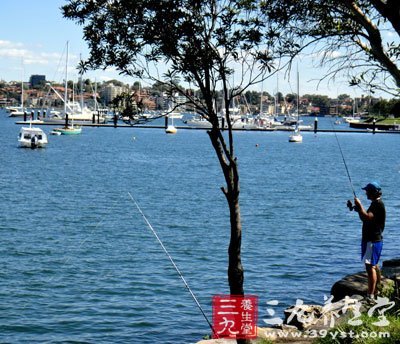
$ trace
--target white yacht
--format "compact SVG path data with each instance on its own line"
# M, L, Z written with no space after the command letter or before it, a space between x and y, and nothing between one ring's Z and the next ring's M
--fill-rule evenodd
M207 129L212 128L212 124L206 119L203 116L199 115L194 115L193 117L182 122L193 128L203 128ZM242 119L241 117L236 117L232 118L231 116L232 129L245 129L245 124L246 124ZM219 124L221 128L223 126L227 130L228 126L225 119L225 116L218 116Z
M24 77L24 73L22 74L21 85L21 106L17 107L11 107L7 108L7 110L9 113L9 117L19 117L24 116L24 110L25 112L24 103L24 83L23 81Z
M211 123L202 116L198 115L196 115L191 118L183 122L188 125L188 126L196 128L210 128L212 127Z
M300 143L303 141L303 138L301 134L299 129L297 128L296 128L293 133L289 136L289 142Z
M24 111L26 110L22 107L10 107L12 108L8 108L7 110L9 114L8 116L11 117L20 117L24 116Z
M177 132L177 128L173 125L168 125L165 131L168 134L176 134Z
M171 120L172 121L171 124L168 125L165 131L168 134L175 134L177 133L177 129L174 125L173 121L174 117L172 117ZM170 118L168 115L167 120Z
M299 107L300 98L299 93L299 75L298 66L297 68L297 120L296 125L294 131L289 137L289 142L300 143L303 141L303 138L300 132L300 127L299 122L300 124Z
M42 148L46 146L48 142L47 136L43 131L41 128L35 127L29 126L31 127L22 127L19 134L18 141L21 147L28 148Z
M90 110L89 108L85 107L82 108L78 102L67 102L66 106L69 120L74 120L76 124L93 123L93 115L96 123L99 120L100 123L106 123L108 119L105 115L101 114L97 115L97 111ZM65 124L65 113L61 112L49 111L49 115L44 118L43 121L44 123L61 124Z
M63 135L74 135L81 134L82 130L81 126L75 127L74 126L74 116L69 117L69 114L67 119L71 119L71 125L68 124L70 123L65 123L65 126L61 128L56 128L52 130L55 132L59 132ZM54 90L64 103L64 113L66 117L68 113L66 108L71 109L69 105L68 98L68 86L67 82L68 78L68 51L69 43L67 40L66 47L66 56L65 73L64 98L63 98Z
M183 114L182 113L177 111L173 111L172 109L168 109L168 111L166 113L167 116L172 119L181 119L183 118Z
M68 114L68 120L74 120L76 124L92 123L93 122L97 123L98 122L103 124L107 122L108 118L103 110L97 109L97 102L95 102L95 110L89 109L84 103L83 94L81 91L80 98L80 102L73 100L71 101L66 98L65 94L67 94L67 85L65 85L64 90L64 97L50 84L52 83L47 83L47 85L64 104L64 110L60 111L48 110L47 115L42 122L56 124L61 124L65 123L66 114ZM82 82L82 78L80 78L81 82L81 90L83 89Z

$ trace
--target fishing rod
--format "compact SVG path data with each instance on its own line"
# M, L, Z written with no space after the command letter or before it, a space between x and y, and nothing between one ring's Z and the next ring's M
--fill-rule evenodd
M156 238L164 251L168 257L179 276L182 280L186 288L192 297L212 331L216 338L220 338L219 337L211 323L205 313L201 306L196 297L190 288L183 275L177 266L172 257L167 250L151 224L141 209L139 205L129 191L128 194L142 216L145 222L150 229L153 234Z
M330 119L331 124L336 140L345 168L347 174L354 198L357 198L349 170L343 153L338 137L332 123L332 119ZM353 206L351 201L349 199L347 202L347 207L348 207L350 211L354 210L355 206Z

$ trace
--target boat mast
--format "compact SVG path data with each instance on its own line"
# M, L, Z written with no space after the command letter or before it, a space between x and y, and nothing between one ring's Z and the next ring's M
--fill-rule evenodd
M279 88L279 77L277 73L276 87L275 102L275 116L276 116L280 115L278 113L278 100L279 94L278 96Z
M299 122L299 103L300 99L299 94L299 75L298 64L297 66L297 119Z
M67 113L67 96L68 98L67 92L68 80L67 82L68 74L68 44L69 42L67 40L66 47L66 56L65 73L65 84L64 101L64 115L68 114Z
M81 71L80 74L80 93L81 109L81 113L83 114L84 105L83 90L83 75ZM82 62L82 58L80 53L80 59Z
M97 82L95 77L95 82L94 95L94 99L95 111L97 114L98 109L97 96Z
M75 83L72 79L72 102L70 108L71 110L72 108L72 112L75 108Z
M21 111L24 112L24 80L23 82L24 78L24 62L22 57L22 71L21 88Z

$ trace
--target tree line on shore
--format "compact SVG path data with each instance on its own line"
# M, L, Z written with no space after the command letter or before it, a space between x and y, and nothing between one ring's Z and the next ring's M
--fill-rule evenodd
M312 114L330 114L347 116L355 113L368 113L375 116L382 116L393 115L400 118L400 99L396 98L388 99L377 98L369 95L353 98L346 94L340 94L335 98L331 98L327 95L313 94L305 94L300 96L300 112ZM153 99L165 96L171 98L170 91L166 86L160 83L155 83L151 86L146 87L142 87L138 80L131 85L127 84L115 79L104 82L95 82L85 78L82 83L84 92L92 92L96 88L100 92L105 87L111 84L125 89L124 96L126 106L132 109L131 105L127 104L126 99L130 99L133 101L138 98L148 97ZM259 112L262 103L263 108L268 105L274 105L276 99L279 106L291 107L295 105L297 101L297 93L289 93L285 95L281 92L274 94L252 90L247 90L241 97L237 97L237 105L246 108L246 111L253 113ZM21 82L17 81L8 83L4 81L0 81L0 98L14 99L16 101L21 98ZM28 83L24 83L24 90L28 91L32 89L45 92L47 86L43 83L31 88ZM80 92L81 85L69 79L68 84L69 89L74 89L78 92ZM216 91L216 99L221 104L223 97L223 91ZM121 97L118 98L106 105L112 105L119 101ZM163 110L162 105L155 106L155 110ZM61 84L51 83L55 86L64 87ZM186 91L196 93L201 91L188 90Z

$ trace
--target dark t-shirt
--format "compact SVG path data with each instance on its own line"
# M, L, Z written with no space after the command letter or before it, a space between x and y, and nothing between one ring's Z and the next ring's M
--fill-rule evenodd
M363 221L362 232L362 240L368 242L368 241L375 242L381 241L383 239L382 235L385 225L386 213L384 204L382 200L378 199L371 202L371 204L367 211L373 213L374 217L372 221Z

